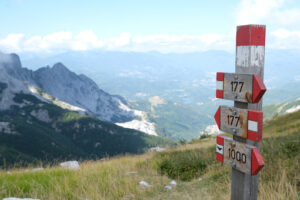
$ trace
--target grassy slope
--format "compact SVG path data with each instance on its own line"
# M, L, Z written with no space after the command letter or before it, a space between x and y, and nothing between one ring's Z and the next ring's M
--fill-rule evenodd
M77 171L70 171L59 168L51 168L38 172L25 172L21 169L12 169L12 174L0 172L0 197L14 196L23 197L34 197L44 199L81 199L85 198L94 199L181 199L230 199L231 167L215 162L215 138L209 138L195 143L172 148L163 153L149 153L137 156L128 156L97 162L86 162L81 164L81 169ZM300 198L300 111L277 119L267 122L264 128L264 136L261 151L265 161L265 166L260 174L259 191L259 199L269 200L278 199L284 199L295 200ZM174 177L177 181L178 185L172 190L163 189ZM142 180L146 181L153 186L145 189L137 183ZM136 174L127 172L137 172Z
M300 99L298 99L288 102L281 103L269 105L264 107L263 109L264 113L264 119L270 119L274 117L274 116L278 116L286 114L289 109L291 109L299 107L300 103Z

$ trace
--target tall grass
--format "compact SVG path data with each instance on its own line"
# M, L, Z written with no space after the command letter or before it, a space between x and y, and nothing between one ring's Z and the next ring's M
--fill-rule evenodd
M42 171L33 172L29 169L11 169L11 175L4 171L0 171L0 198L12 196L23 198L27 197L51 200L58 199L82 200L87 198L91 200L112 199L170 199L174 200L191 199L206 199L210 200L229 199L231 186L231 167L215 162L215 138L206 139L176 147L170 148L164 152L158 153L152 152L142 155L134 156L130 155L108 159L104 161L91 161L80 163L81 169L76 171L67 170L57 167L49 167ZM284 125L275 120L286 120L279 118L266 124L265 131L266 136L261 145L261 152L265 161L265 166L259 176L259 199L266 200L281 199L296 200L300 199L300 146L299 121L296 114L294 121L285 121ZM173 179L177 180L177 186L173 186L173 190L167 190L163 187ZM151 186L145 187L138 185L141 180L148 182ZM281 130L282 124L287 129Z

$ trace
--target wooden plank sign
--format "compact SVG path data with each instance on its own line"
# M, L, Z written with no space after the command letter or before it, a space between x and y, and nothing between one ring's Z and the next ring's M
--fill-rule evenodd
M262 139L263 117L263 112L254 110L242 109L226 106L220 106L217 111L214 117L217 124L220 130L240 137L249 139L255 141L261 141Z
M247 144L235 141L231 138L222 135L218 135L217 138L216 157L218 161L226 164L231 166L236 169L242 172L253 176L254 175L258 174L258 173L264 166L264 161L258 149L254 146Z
M262 97L266 90L266 88L262 80L259 75L247 74L225 73L221 72L217 72L216 93L216 97L218 98L231 100L248 103L258 103Z

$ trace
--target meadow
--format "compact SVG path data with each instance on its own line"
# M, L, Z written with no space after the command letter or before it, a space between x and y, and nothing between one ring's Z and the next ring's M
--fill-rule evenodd
M69 170L56 166L44 166L44 170L32 171L35 166L24 169L14 168L0 172L0 197L28 197L42 199L76 199L80 200L87 199L155 199L170 199L174 200L191 199L230 199L231 177L231 168L215 161L215 137L208 137L170 148L162 152L150 152L140 155L124 155L97 161L87 161L80 163L80 170ZM265 162L265 166L260 173L258 198L265 200L283 199L295 200L300 199L300 112L288 114L265 122L264 129L264 136L261 146L261 152ZM150 186L146 187L139 184L140 180L147 182ZM177 182L176 186L169 184L173 179ZM165 188L166 184L172 186L170 190Z

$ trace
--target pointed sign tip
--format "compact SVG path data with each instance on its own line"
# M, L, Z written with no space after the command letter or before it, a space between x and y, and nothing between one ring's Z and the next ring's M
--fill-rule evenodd
M214 118L216 122L219 129L220 129L220 116L221 112L220 114L221 110L220 112L221 107L220 106L214 116Z
M257 103L259 102L266 91L267 90L265 85L264 85L263 81L259 75L254 75L253 78L253 88L252 103Z
M264 167L264 161L258 149L257 148L253 148L255 149L252 149L252 162L251 171L251 175L255 175L259 173L258 172Z

